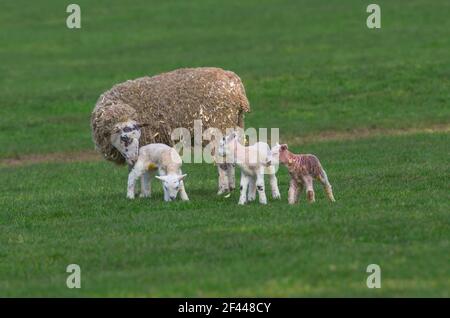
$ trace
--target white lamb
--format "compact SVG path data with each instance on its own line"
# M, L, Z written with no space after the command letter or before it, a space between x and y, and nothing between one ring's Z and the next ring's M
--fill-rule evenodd
M272 192L272 196L275 200L280 198L280 193L278 187L275 167L272 163L272 156L269 145L263 142L258 142L251 146L245 147L238 140L238 135L234 132L229 135L221 139L218 151L220 156L227 156L227 161L229 160L239 165L241 169L240 194L239 204L242 205L249 201L255 200L257 190L260 204L267 204L267 200L264 187L264 176L266 169L269 175Z
M182 174L181 170L182 160L176 150L167 145L158 143L149 144L140 148L138 158L129 174L128 179L127 197L134 200L135 192L135 184L137 179L141 178L141 197L149 197L151 194L151 179L157 169L160 176L155 176L162 181L164 192L164 201L172 201L176 199L178 192L180 192L180 196L183 201L189 200L185 190L183 180L187 174Z

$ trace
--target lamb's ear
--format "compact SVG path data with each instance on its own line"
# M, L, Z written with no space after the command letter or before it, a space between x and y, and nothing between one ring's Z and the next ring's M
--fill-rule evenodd
M156 178L162 181L166 181L167 177L168 176L155 176Z
M184 175L179 175L178 178L179 181L183 180L187 175L188 174L182 174Z

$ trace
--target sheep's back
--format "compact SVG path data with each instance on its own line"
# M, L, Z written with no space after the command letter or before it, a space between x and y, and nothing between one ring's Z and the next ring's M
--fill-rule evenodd
M109 143L109 139L105 137L110 131L95 133L96 129L103 129L97 122L109 121L107 127L110 128L112 123L132 119L149 126L142 129L141 145L158 142L173 145L170 136L173 129L180 127L188 128L193 137L194 120L201 120L204 130L211 127L219 128L223 133L228 128L243 127L243 115L250 110L244 87L239 77L231 71L225 71L219 68L205 67L201 68L184 68L151 77L144 77L118 84L114 86L108 91L101 95L93 112L92 121L93 134L96 144ZM109 146L97 147L104 153L106 158L117 157L117 153L112 157L110 153L118 152ZM109 118L107 113L118 113Z

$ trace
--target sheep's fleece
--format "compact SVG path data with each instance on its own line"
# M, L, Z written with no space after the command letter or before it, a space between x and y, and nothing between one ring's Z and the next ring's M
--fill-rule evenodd
M132 120L148 125L142 128L142 133L140 139L140 145L145 145L151 143L162 143L173 145L170 135L173 129L183 127L189 129L193 138L194 120L202 120L203 131L210 127L215 127L219 129L225 134L226 128L233 128L237 126L244 128L244 113L251 110L246 96L244 87L239 77L233 72L211 67L202 67L200 68L186 68L176 70L151 77L144 77L118 84L114 86L100 96L92 113L91 122L92 134L96 149L102 153L106 159L120 164L125 163L123 156L111 145L110 136L115 125L123 121Z

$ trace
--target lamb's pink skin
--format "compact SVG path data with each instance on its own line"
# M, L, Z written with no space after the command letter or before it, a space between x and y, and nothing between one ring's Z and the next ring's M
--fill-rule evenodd
M279 153L279 162L286 166L291 177L288 199L291 204L295 203L298 198L298 191L306 187L308 201L313 202L315 201L315 197L313 187L313 180L317 179L324 185L328 198L332 201L334 201L334 197L332 192L331 185L328 181L325 171L323 169L319 160L315 155L309 154L294 154L287 149L287 145L281 145Z

